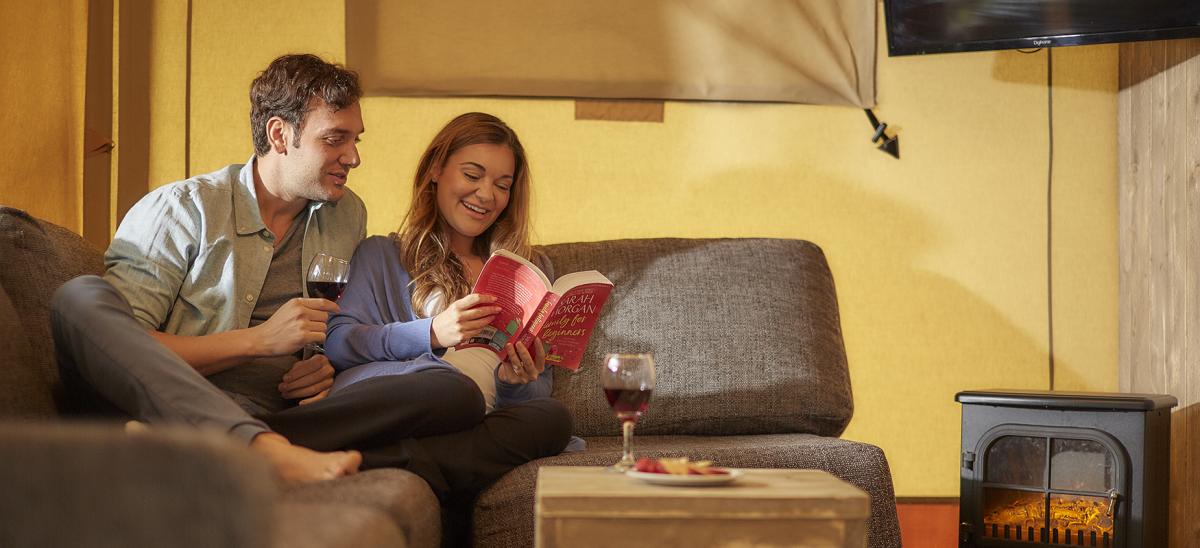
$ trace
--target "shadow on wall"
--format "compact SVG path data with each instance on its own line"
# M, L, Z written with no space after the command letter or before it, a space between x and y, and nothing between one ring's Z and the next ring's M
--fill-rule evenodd
M150 73L153 61L151 28L155 19L155 3L131 3L119 4L119 26L118 45L120 54L115 61L119 63L118 74L117 133L114 137L117 148L114 159L117 163L116 178L111 184L116 187L116 209L112 227L116 227L130 208L149 191L150 167L151 78Z
M992 70L992 75L995 80L1001 82L1045 86L1047 82L1046 64L1049 50L1044 48L1030 53L1022 53L1017 50L1004 50L995 52ZM1080 46L1068 48L1056 48L1053 54L1056 64L1054 87L1088 91L1109 92L1113 91L1113 82L1093 77L1076 67L1065 72L1062 67L1072 66L1077 60L1083 62L1097 62L1105 57L1094 55L1079 55L1084 52L1080 48L1114 48L1118 46Z
M958 407L952 396L961 389L1000 388L1043 388L1047 386L1046 349L1043 340L1016 325L990 302L953 277L918 265L938 264L933 254L948 245L946 235L972 240L969 226L938 229L925 215L911 207L866 189L862 184L832 173L813 174L809 173L788 193L777 192L775 185L742 184L742 191L723 205L729 221L714 220L712 227L744 226L738 235L801 238L815 242L824 249L836 283L844 337L855 396L856 418L872 435L864 441L882 443L900 468L927 467L925 454L898 454L886 436L909 436L916 424L941 433L939 448L949 464L942 472L953 476L958 434ZM798 167L793 171L730 171L690 188L675 207L700 210L696 203L734 183L763 179L793 180L806 169ZM1014 264L1003 257L988 256L989 241L971 241L980 259L1013 270L1013 276L1030 278L1042 284L1012 284L1013 290L1044 293L1044 247L1027 245L1027 262ZM800 218L800 227L789 233L780 233L780 217ZM1028 311L1034 317L1044 317L1044 309ZM717 233L704 236L730 236Z

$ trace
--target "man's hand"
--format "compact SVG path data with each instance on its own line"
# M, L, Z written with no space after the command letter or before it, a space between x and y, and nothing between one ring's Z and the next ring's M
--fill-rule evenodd
M255 332L260 355L265 356L280 356L294 353L310 343L324 343L326 335L326 324L329 314L339 312L337 303L321 298L294 298L285 303L266 321L251 329Z
M497 377L502 381L509 384L526 384L535 380L545 370L545 354L543 344L539 338L534 338L533 345L535 350L532 357L525 345L519 343L514 345L510 342L507 346L507 361L499 366L497 370Z
M495 302L497 297L490 295L484 295L472 293L450 304L448 308L434 317L431 326L431 343L434 348L446 348L454 346L470 338L481 331L502 308L495 306L485 306Z
M309 403L309 400L315 401L332 386L335 371L325 355L317 354L306 360L297 361L287 373L282 377L282 382L277 386L281 394L285 399L307 398L300 403Z

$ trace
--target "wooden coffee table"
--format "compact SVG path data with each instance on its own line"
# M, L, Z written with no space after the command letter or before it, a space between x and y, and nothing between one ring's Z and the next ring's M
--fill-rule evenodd
M539 470L536 495L536 546L543 548L635 546L776 546L865 547L870 504L867 493L823 471L787 469L747 469L735 482L720 486L664 486L651 484L599 467L544 466Z

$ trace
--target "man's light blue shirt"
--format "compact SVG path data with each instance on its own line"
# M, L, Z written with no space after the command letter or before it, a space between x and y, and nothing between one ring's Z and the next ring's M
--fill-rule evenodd
M220 170L161 187L147 194L125 215L105 255L107 268L104 278L128 300L135 317L148 328L178 335L199 336L248 327L272 259L275 238L264 224L259 210L253 176L255 157L245 164L232 164ZM349 259L366 233L366 209L361 199L347 188L339 202L312 202L297 218L303 225L302 265L307 265L318 251ZM297 272L302 288L306 272Z

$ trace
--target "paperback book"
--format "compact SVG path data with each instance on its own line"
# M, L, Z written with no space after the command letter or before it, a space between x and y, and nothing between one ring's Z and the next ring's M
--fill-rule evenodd
M462 348L486 347L497 354L501 360L506 359L506 344L510 342L523 344L532 351L535 337L541 339L546 356L546 363L574 371L578 369L585 349L601 310L613 287L613 283L596 270L561 275L553 284L539 268L524 258L503 249L494 253L485 264L472 292L497 296L495 305L502 309L479 334L458 346Z

